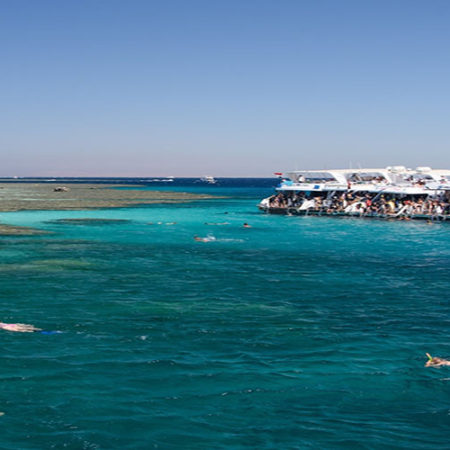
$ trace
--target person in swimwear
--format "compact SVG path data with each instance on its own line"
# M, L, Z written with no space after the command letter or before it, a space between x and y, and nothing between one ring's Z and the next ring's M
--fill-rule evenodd
M428 360L425 365L425 367L435 367L446 366L450 366L450 361L446 360L442 358L437 357L433 357L428 353L426 353Z
M0 322L0 329L3 329L7 331L20 332L32 332L43 331L39 328L37 328L32 325L18 323L12 324Z
M251 228L251 225L247 224L249 223L244 223L243 226L245 228Z
M194 236L194 240L201 242L211 242L216 240L217 239L213 236L209 236L205 237Z

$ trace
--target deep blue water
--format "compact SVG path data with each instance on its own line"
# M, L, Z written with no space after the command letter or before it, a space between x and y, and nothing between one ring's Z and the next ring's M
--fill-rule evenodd
M375 221L355 218L295 217L271 216L259 212L255 204L270 193L277 180L221 180L213 186L186 181L166 186L170 189L225 195L229 197L182 204L90 211L49 211L1 213L0 222L37 227L57 232L43 237L0 237L0 278L2 321L30 323L48 330L62 330L62 334L47 335L0 332L3 345L0 399L1 422L0 449L70 448L100 449L173 448L211 449L396 448L449 448L448 432L450 425L450 367L436 369L424 368L425 352L449 358L450 224ZM125 222L78 224L60 222L65 218L125 219ZM192 236L215 236L215 242L196 242ZM146 189L162 189L159 185L142 185ZM241 227L244 221L253 226L249 229Z

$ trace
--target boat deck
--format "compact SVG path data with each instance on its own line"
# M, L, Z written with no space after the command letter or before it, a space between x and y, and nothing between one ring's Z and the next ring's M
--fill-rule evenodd
M341 217L363 218L372 219L397 220L428 220L441 222L446 221L450 222L450 215L446 214L437 215L419 214L397 214L399 213L391 214L368 213L350 212L337 212L339 211L328 212L322 209L316 209L300 210L299 208L291 207L271 207L269 208L259 208L263 211L270 214L306 216L318 216Z

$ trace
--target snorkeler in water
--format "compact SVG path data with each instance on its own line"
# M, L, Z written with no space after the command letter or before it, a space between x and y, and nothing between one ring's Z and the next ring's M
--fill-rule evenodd
M426 353L428 360L425 365L425 367L435 367L446 366L450 366L450 361L446 360L442 358L437 357L433 357L428 353Z
M18 323L13 324L0 322L0 329L3 329L7 331L20 332L35 332L42 331L42 329L34 327L33 325Z
M34 332L47 335L60 334L62 333L62 331L50 330L43 330L34 326L29 324L15 323L6 323L0 322L0 329L7 331L17 332L30 333Z
M216 241L216 238L214 236L210 235L206 236L208 237L204 237L194 236L194 240L200 242L211 242Z

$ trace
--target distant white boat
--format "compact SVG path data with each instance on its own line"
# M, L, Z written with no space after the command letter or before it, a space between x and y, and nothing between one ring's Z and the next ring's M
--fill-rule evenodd
M165 178L155 178L146 180L146 181L151 182L163 182L167 183L168 182L172 182L174 181L174 177L173 176L169 176Z
M217 183L217 180L212 176L205 176L200 179L203 182L210 183L208 184L213 184Z

